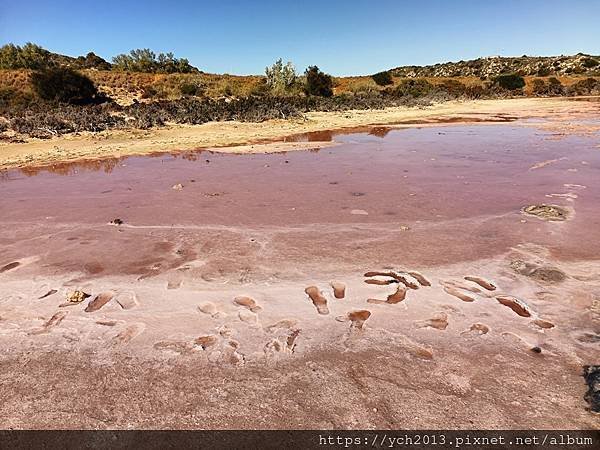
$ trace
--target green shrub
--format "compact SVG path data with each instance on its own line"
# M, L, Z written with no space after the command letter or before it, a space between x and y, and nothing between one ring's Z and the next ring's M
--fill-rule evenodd
M579 81L573 84L568 87L567 92L570 95L593 95L597 94L600 90L600 81L590 77Z
M430 93L434 88L434 86L426 80L422 79L408 79L402 81L394 91L394 94L399 97L408 96L416 98L424 96Z
M294 65L289 61L284 65L280 57L271 67L265 67L266 84L270 90L274 95L283 95L292 90L293 87L296 82L297 77Z
M76 59L75 64L77 68L84 69L111 70L112 65L102 58L98 56L93 52L89 52L86 56L80 56Z
M48 101L54 101L62 103L83 104L96 103L107 99L100 95L92 81L87 77L69 68L50 68L43 70L34 72L31 76L31 83L36 94L41 98Z
M494 78L494 82L499 86L504 89L511 90L515 90L523 88L525 85L525 81L523 77L517 74L503 74Z
M184 83L180 85L179 89L181 94L185 96L197 96L202 95L203 91L202 87L197 84L193 83Z
M385 86L393 84L393 79L389 71L384 71L375 74L370 77L375 81L377 85L381 86Z
M333 94L333 80L331 76L322 72L317 66L309 66L305 72L305 93L309 95L325 97L331 97Z
M537 76L541 77L545 77L550 75L552 73L551 69L545 66L541 66L537 71Z
M600 65L600 62L592 58L585 58L582 62L582 66L586 68L592 68L597 66Z
M444 80L438 87L439 89L444 91L448 93L452 97L459 97L465 95L467 92L467 86L464 84L456 80Z
M153 73L186 73L197 72L198 69L190 65L188 60L184 58L179 59L174 57L173 53L160 53L157 55L149 49L132 49L129 54L122 54L118 55L113 58L113 69L125 71Z
M153 98L157 96L158 95L158 91L152 86L144 86L143 88L142 86L142 91L141 98L146 99Z
M51 56L50 52L35 44L31 43L27 43L22 47L12 44L8 44L0 47L0 69L27 69L40 70L54 65Z

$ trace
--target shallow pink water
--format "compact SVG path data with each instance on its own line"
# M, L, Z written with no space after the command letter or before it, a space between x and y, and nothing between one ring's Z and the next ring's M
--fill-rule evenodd
M398 246L413 263L436 264L450 260L490 256L524 241L548 246L556 256L567 258L594 258L600 251L600 149L598 136L567 136L557 141L550 133L514 124L495 125L462 125L394 130L379 127L372 132L333 136L341 145L320 150L261 155L239 155L199 152L62 165L44 169L5 172L0 180L0 241L6 248L0 263L43 250L56 252L58 236L49 243L32 239L67 232L74 240L85 236L101 259L104 251L118 243L118 250L139 251L142 237L126 241L106 224L116 217L133 226L218 226L253 229L280 227L305 227L312 224L344 226L347 232L354 226L411 226ZM522 207L541 203L565 205L575 209L575 217L564 224L551 224L519 214ZM342 257L338 245L325 238L318 240L309 233L288 242L288 256L310 253L316 244L332 257ZM381 254L392 251L368 242L355 252L345 247L343 258L363 258L365 248ZM578 196L572 201L546 195L572 192ZM546 160L558 160L534 171L531 166ZM48 258L50 264L63 264L67 254L57 259ZM178 182L185 186L180 191L171 188ZM133 231L122 229L122 236Z

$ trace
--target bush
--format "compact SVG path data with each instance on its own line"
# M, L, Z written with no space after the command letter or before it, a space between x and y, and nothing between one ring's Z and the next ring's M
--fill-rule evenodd
M85 56L80 56L76 59L75 64L76 67L82 69L111 70L112 66L107 61L93 53L94 52L90 52Z
M569 86L567 90L568 95L594 95L600 92L600 81L593 78L586 78L575 83Z
M464 84L456 80L444 80L437 88L444 91L454 98L464 96L467 92L467 86Z
M117 70L152 73L184 73L197 72L198 69L190 65L188 60L184 58L179 59L174 57L173 53L160 53L157 55L149 49L132 49L129 54L122 54L118 55L113 58L113 68Z
M31 82L34 90L40 98L50 101L54 101L64 103L81 104L98 103L107 99L99 94L93 82L85 76L69 68L51 68L35 72L31 76Z
M545 77L550 75L552 71L551 70L551 69L545 66L541 66L537 71L537 76L541 77Z
M28 69L39 70L49 67L53 65L50 52L35 44L27 43L22 47L12 44L8 44L0 47L0 69Z
M406 80L403 80L399 85L393 92L395 96L399 97L408 96L416 98L424 96L430 93L434 88L434 86L426 80L422 79L410 79Z
M597 66L600 65L600 62L592 58L585 58L582 62L582 66L586 68L592 68Z
M525 81L521 75L515 74L503 74L494 78L494 82L500 87L504 89L511 90L515 90L523 88L525 85Z
M291 90L295 83L297 78L296 72L293 64L289 61L284 65L280 57L271 67L265 67L266 80L266 84L273 94L278 95L282 95Z
M309 66L305 72L305 93L309 95L325 97L331 97L333 94L333 80L331 76L322 72L317 66Z
M152 98L157 96L158 95L158 91L152 86L144 86L143 88L142 86L142 91L141 98L146 99Z
M377 85L381 86L385 86L393 84L393 79L391 75L388 71L385 71L374 74L371 77L375 82Z
M179 86L180 93L184 96L198 96L203 94L203 90L202 87L194 83L184 83Z

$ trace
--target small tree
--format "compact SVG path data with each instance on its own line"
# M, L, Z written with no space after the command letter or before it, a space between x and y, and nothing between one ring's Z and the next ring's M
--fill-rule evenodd
M35 92L44 100L61 102L63 103L82 104L93 103L102 99L97 90L93 82L85 76L71 69L62 67L60 68L52 68L34 72L31 76L31 82Z
M375 82L377 85L381 86L385 86L393 84L393 80L391 75L388 71L385 71L374 74L371 77Z
M284 65L280 57L271 67L265 67L266 81L267 85L271 92L277 95L281 95L290 90L296 82L297 76L294 65L289 61Z
M308 95L327 97L331 97L333 94L333 80L331 76L322 72L317 66L309 66L305 72L305 76L306 80L305 85L305 93Z

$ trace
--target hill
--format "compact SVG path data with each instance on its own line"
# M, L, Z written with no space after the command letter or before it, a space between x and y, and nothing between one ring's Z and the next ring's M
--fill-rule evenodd
M523 76L538 76L543 77L547 76L600 75L600 56L595 56L579 53L572 56L550 56L546 57L538 56L505 57L499 56L487 57L464 61L440 63L426 66L402 66L389 70L393 76L413 78L432 77L468 77L489 78L508 73L516 73Z

